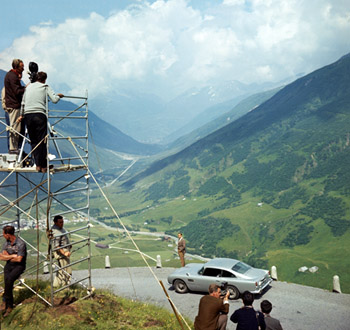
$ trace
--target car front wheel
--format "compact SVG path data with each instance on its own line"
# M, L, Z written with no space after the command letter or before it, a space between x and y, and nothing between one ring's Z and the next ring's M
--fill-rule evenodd
M240 293L238 289L234 286L228 286L227 289L230 293L229 298L231 300L235 300L239 298Z
M176 292L180 293L184 293L188 292L188 288L184 281L178 279L174 281L174 285Z

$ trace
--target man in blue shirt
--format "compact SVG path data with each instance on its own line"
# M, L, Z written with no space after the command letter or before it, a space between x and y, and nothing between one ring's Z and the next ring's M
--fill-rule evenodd
M4 316L6 316L12 311L13 307L13 287L14 283L20 276L24 271L26 267L26 260L27 254L26 245L24 241L19 237L15 237L15 227L7 225L3 229L3 235L6 241L3 246L2 251L0 254L0 260L7 261L4 270L4 276L5 288L3 296L4 308L5 312Z

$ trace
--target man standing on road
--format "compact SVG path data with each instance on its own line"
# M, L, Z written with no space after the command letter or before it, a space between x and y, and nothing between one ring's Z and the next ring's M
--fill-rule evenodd
M4 79L5 95L5 100L6 108L4 109L9 115L9 119L11 130L10 130L9 153L12 154L19 154L19 136L16 132L21 132L21 123L17 120L20 115L20 110L22 99L25 89L25 87L21 85L21 77L24 70L24 65L22 60L18 59L14 59L12 63L12 68L6 75Z
M183 267L185 266L185 260L186 244L184 239L182 233L178 233L178 254L180 258L182 268Z
M71 248L70 241L67 232L63 227L64 223L63 217L60 215L56 215L54 218L54 225L52 226L53 240L53 250L54 248L53 256L57 261L59 267L64 269L58 270L55 277L53 285L56 287L64 286L70 283L72 272L71 267L65 267L70 264Z
M0 260L6 261L6 264L4 268L4 277L5 287L3 297L3 303L1 307L2 311L5 310L4 317L10 314L13 309L13 287L14 283L20 276L24 271L26 267L26 260L27 254L26 245L24 241L19 237L15 237L15 227L8 225L3 228L3 235L6 241L3 246L2 251L0 254Z
M215 284L211 284L209 287L209 294L201 298L199 305L199 310L194 323L195 330L225 330L227 323L227 315L229 311L229 307L228 298L230 294L228 290L223 299L220 296L221 290L219 286Z

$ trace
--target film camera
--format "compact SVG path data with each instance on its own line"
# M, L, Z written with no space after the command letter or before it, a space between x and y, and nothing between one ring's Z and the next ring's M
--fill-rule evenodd
M27 155L27 153L23 151L22 158L23 160L26 156L27 158L23 161L22 163L22 167L32 167L35 163L34 164L34 159L32 157L27 157Z
M39 68L37 63L33 62L30 62L29 65L29 70L28 75L29 73L29 79L31 83L33 83L37 81L37 76Z
M222 282L220 286L221 291L220 296L225 296L227 292L227 290L228 282Z

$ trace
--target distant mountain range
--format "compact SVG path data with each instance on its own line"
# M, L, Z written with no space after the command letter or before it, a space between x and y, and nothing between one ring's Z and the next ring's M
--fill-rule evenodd
M350 262L342 257L350 252L350 210L349 206L350 186L350 55L346 55L336 62L305 76L286 86L270 98L238 119L203 138L177 153L154 163L145 170L123 184L126 198L135 198L132 191L137 191L140 202L139 210L142 214L142 222L146 221L158 230L166 230L173 234L181 230L187 239L189 251L208 256L224 256L240 258L256 266L268 266L275 264L282 269L282 278L312 285L326 285L326 277L336 273L344 279L348 292L350 292ZM320 277L301 276L290 270L291 266L312 266L312 262L319 266ZM127 211L131 223L139 223L139 215L136 208ZM155 206L146 210L145 203Z
M183 136L189 134L184 140L188 141L183 147L199 138L193 134L200 132L199 137L203 136L222 126L220 117L224 116L234 119L243 114L245 110L236 109L235 106L247 97L257 91L266 90L272 86L279 85L274 83L254 84L246 85L236 81L229 81L216 86L210 86L202 88L192 89L169 102L165 102L155 95L140 93L135 94L129 91L117 91L112 95L102 95L89 100L90 124L95 141L99 147L129 154L152 155L173 147L184 141ZM2 88L5 74L5 70L0 70L0 87ZM69 102L62 100L57 107L69 108ZM204 129L200 128L208 123ZM151 144L152 141L159 144ZM176 142L178 138L183 138ZM144 143L138 141L148 141ZM197 128L199 131L194 132Z
M122 90L117 91L113 94L101 95L91 100L90 104L93 109L98 109L98 116L120 129L127 134L140 141L151 143L163 144L167 144L209 122L219 116L230 110L241 101L250 95L275 88L282 85L282 83L275 83L253 84L248 85L235 81L229 81L216 86L209 86L201 88L194 88L189 90L170 101L165 101L154 95L132 92L129 90L122 91Z

